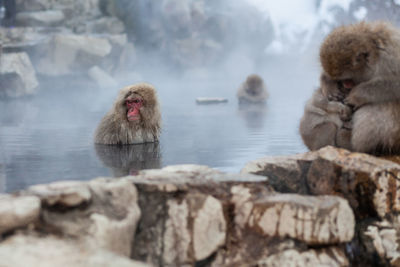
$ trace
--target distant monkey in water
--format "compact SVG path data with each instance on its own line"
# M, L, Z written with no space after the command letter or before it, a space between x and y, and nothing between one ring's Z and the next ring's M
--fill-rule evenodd
M237 95L240 104L247 103L265 103L265 102L268 97L269 96L263 81L261 77L255 74L252 74L247 77L246 81L242 84L238 90Z
M324 72L334 81L351 90L343 102L353 107L354 111L352 118L351 149L355 151L376 154L391 154L400 152L400 31L389 23L381 22L374 22L370 23L363 22L352 25L339 27L331 32L323 42L320 51L320 59Z
M325 146L330 145L350 149L351 127L348 122L351 118L352 111L350 107L344 104L343 101L348 92L348 88L344 87L332 80L323 72L320 79L320 87L314 91L313 95L306 105L304 110L304 114L300 123L300 133L304 143L310 150L316 150Z
M104 116L97 128L95 134L95 143L102 144L134 144L139 143L154 142L159 139L161 124L161 118L158 101L155 88L151 85L146 83L139 83L124 88L120 90L118 97L110 111Z

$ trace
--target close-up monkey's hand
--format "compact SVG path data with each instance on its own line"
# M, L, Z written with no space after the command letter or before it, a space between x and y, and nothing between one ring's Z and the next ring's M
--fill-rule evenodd
M350 121L352 117L353 111L352 107L349 106L344 104L341 104L339 112L339 116L342 121Z
M342 128L348 130L352 130L352 121L350 120L345 122L344 122L342 126Z
M345 105L349 106L353 108L353 110L355 110L364 105L369 103L369 101L365 96L367 95L363 91L362 85L357 85L359 86L354 87L347 97L344 100Z
M345 98L345 94L342 92L338 90L333 90L328 96L328 100L331 101L343 101Z

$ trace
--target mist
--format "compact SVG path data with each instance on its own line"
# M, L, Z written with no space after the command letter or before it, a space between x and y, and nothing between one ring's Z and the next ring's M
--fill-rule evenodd
M319 45L327 33L336 26L363 20L387 19L398 26L399 5L391 1L381 1L380 5L372 1L352 0L264 1L259 0L217 1L193 0L135 0L92 0L54 3L43 1L20 1L13 22L0 27L0 38L3 50L0 60L4 62L5 55L23 52L29 56L39 86L29 91L18 83L6 83L5 76L0 72L0 180L0 190L13 191L35 184L59 180L83 180L101 176L123 176L144 168L157 168L173 164L200 164L226 171L239 172L247 161L269 155L284 155L306 152L298 132L298 127L305 103L317 86L320 69L318 58ZM153 84L157 88L163 118L162 135L158 146L133 146L119 150L111 149L107 151L96 149L93 143L93 133L102 116L110 109L121 87L143 81ZM250 73L262 76L270 96L265 106L244 108L238 106L235 92ZM25 13L45 12L62 10L63 19L37 22ZM196 105L196 97L222 97L228 99L228 104Z

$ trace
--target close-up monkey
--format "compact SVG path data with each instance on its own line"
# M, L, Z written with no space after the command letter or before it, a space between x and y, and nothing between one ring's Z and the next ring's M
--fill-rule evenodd
M159 138L161 126L161 116L155 88L151 85L146 83L141 83L128 86L120 90L118 97L110 111L104 116L97 128L95 134L95 143L102 144L133 144L151 142L156 142Z
M350 120L352 111L350 107L342 103L347 93L347 89L336 82L330 79L323 73L320 79L320 87L316 90L314 92L311 98L307 103L304 110L304 114L300 123L300 134L305 145L311 150L316 150L325 146L330 145L350 149L351 126L348 121Z
M381 22L374 22L370 23L363 22L352 25L339 27L331 32L322 43L320 51L320 59L324 72L332 79L351 91L345 99L345 103L353 107L351 145L353 151L364 152L374 154L388 154L400 152L400 31L389 23Z
M261 77L256 74L253 74L248 76L245 82L240 86L238 90L237 95L239 102L239 104L248 103L265 103L265 102L269 95L263 81Z

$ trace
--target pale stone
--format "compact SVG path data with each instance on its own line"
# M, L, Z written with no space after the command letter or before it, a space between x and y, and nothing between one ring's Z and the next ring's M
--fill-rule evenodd
M188 224L189 216L189 212L188 203L184 201L169 200L167 203L168 211L168 218L165 223L165 232L163 240L164 248L163 255L164 263L172 265L177 262L184 263L189 261L188 257L188 253L190 248L191 239L191 235Z
M72 73L84 69L88 69L93 66L100 64L105 57L110 54L112 47L108 39L101 37L79 35L67 34L57 34L52 39L48 55L40 61L37 68L39 72L48 75L63 75Z
M400 211L400 185L400 165L389 160L379 158L363 153L352 153L346 150L340 149L336 149L332 147L327 147L318 151L319 157L338 165L347 170L362 174L366 174L369 179L376 187L373 197L373 202L376 210L380 217L384 218L386 214Z
M259 214L255 215L251 222L250 227L254 226L254 221L258 219L258 224L262 229L265 234L272 236L276 234L276 232L279 228L279 218L278 209L274 208L270 208L265 210L261 217L262 218L256 218L256 216L259 217Z
M96 33L115 34L119 34L124 32L125 31L125 27L123 23L118 19L115 17L102 17L98 19L87 23L86 27L87 32Z
M31 95L35 93L38 86L39 85L36 77L36 73L27 54L24 52L17 53L4 53L1 55L0 66L0 96L11 97L20 97L26 95Z
M47 44L50 39L50 36L46 30L42 28L38 27L18 27L6 28L0 27L0 37L3 43L3 47L11 50L18 50L18 51L26 49L26 48L31 49L35 47L45 50ZM65 31L67 30L62 28L58 28L54 31ZM37 55L33 55L34 57Z
M374 179L376 183L377 188L374 197L373 201L377 211L381 218L384 218L386 214L394 212L400 212L400 200L398 196L400 196L400 183L399 179L400 175L400 166L396 166L397 170L393 172L383 171L379 172L375 172Z
M294 237L299 233L296 233L297 214L299 209L296 207L291 206L293 205L285 205L285 204L281 206L278 205L276 210L279 211L279 221L277 231L278 229L278 235L283 237L287 236ZM261 225L259 224L262 228L262 223Z
M226 233L226 223L223 212L223 208L220 202L212 196L208 196L205 201L201 209L197 211L197 215L194 219L193 228L193 243L194 255L196 260L201 260L206 258L216 251L221 246L225 243Z
M17 22L22 25L27 26L41 26L48 27L55 26L59 25L64 21L65 17L62 11L58 10L45 10L47 11L29 12L21 12L17 13L16 18Z
M110 266L127 267L144 267L149 265L129 259L129 258L117 255L109 251L87 246L86 244L66 238L61 239L50 235L42 238L37 236L25 235L15 235L0 243L0 267L24 267L28 266L33 267L72 267L106 267Z
M270 185L274 187L274 189L280 192L296 193L303 194L308 194L308 188L305 179L306 175L304 175L304 165L317 158L317 153L313 152L308 153L284 156L270 156L248 162L242 169L240 173L243 174L248 173L266 176Z
M158 185L158 187L159 191L168 192L176 192L178 190L177 186L176 186L172 184L161 184L163 185Z
M28 193L34 194L40 197L46 205L42 210L41 217L46 227L55 228L59 229L64 235L76 238L82 241L91 244L91 246L109 250L122 255L128 256L131 252L131 245L134 239L134 235L138 221L141 215L139 207L137 203L137 191L135 186L127 180L113 180L101 178L88 182L82 182L68 181L58 182L47 185L40 185L29 188ZM58 208L64 211L67 207L69 212L59 212ZM49 210L47 206L53 206Z
M319 150L302 154L288 156L272 157L267 157L250 162L242 169L241 173L250 173L268 176L268 181L277 192L285 192L318 195L338 195L347 199L355 212L362 216L372 216L376 211L381 219L394 212L400 212L400 167L400 157L392 156L383 158L379 158L368 154L351 152L347 150L336 148L331 146L327 146Z
M109 41L113 47L114 46L125 47L128 43L128 38L126 34L116 34L112 35L107 35L106 37ZM134 50L134 49L132 46L131 48Z
M270 256L266 259L258 262L256 266L275 267L280 267L284 266L297 267L323 266L330 267L346 267L350 265L343 251L337 248L333 247L333 248L317 250L316 249L312 249L302 252L293 249L287 250Z
M167 184L172 184L176 186L181 185L184 187L188 187L188 185L207 184L211 181L212 182L267 182L267 178L262 176L249 174L243 174L225 173L203 165L184 164L182 165L172 165L159 169L141 170L138 175L128 177L132 182L140 184L142 183L149 184L153 184L157 187ZM270 189L267 185L266 188Z
M178 263L183 264L185 263L190 264L193 260L198 261L206 258L216 251L225 243L226 233L226 224L221 203L213 197L209 196L195 194L187 199L178 201L176 200L168 200L167 204L168 210L168 217L165 223L165 232L163 240L164 247L163 254L163 260L165 264L173 265ZM190 258L193 250L194 259ZM192 221L192 225L188 224Z
M44 185L39 185L31 186L28 190L29 192L39 196L48 206L58 205L56 204L70 207L74 207L87 202L91 199L91 194L89 189L86 183L77 181L62 181L60 182L55 182L50 184Z
M89 69L88 74L91 79L101 88L106 89L112 89L117 88L117 83L114 78L98 66L93 66L93 67Z
M16 4L17 11L37 11L49 9L51 6L51 2L53 1L45 0L15 0Z
M40 211L40 220L35 222L35 227L26 227L17 233L25 235L37 235L43 238L56 233L63 237L62 242L70 242L89 258L94 250L113 255L127 256L159 266L191 266L202 264L213 266L241 266L254 265L267 266L276 262L283 266L290 264L315 264L315 266L346 266L348 262L344 252L344 243L353 240L355 223L353 214L346 200L335 196L318 197L275 193L269 186L265 177L246 174L227 174L204 166L193 165L169 166L160 170L141 170L138 175L124 177L117 179L101 178L88 182L62 182L32 187L23 193L38 195L44 204ZM385 252L396 245L389 237L393 232L387 229L378 232L382 241L381 246ZM15 233L0 243L0 257L2 244L16 236ZM40 245L42 241L36 241L38 248L47 249ZM48 259L56 266L65 266ZM39 255L45 260L50 256ZM77 257L75 251L67 251ZM71 267L76 262L67 262ZM320 245L323 249L317 249ZM25 263L31 266L35 264Z
M167 166L162 169L163 171L173 173L177 172L182 173L186 173L190 172L202 174L209 173L215 171L207 166L203 165L188 164L185 164L181 165L171 165Z
M354 237L355 219L353 213L346 200L338 197L330 196L318 197L295 195L297 194L278 194L274 195L266 196L255 202L249 221L250 228L254 222L261 230L266 236L292 237L310 244L332 244L344 242L348 242ZM319 215L324 213L324 217Z
M390 225L386 225L387 221L383 221L373 225L369 225L365 233L365 235L370 237L372 239L372 243L376 250L379 256L383 259L389 260L394 266L399 266L396 264L400 263L400 251L399 247L400 241L397 234L398 231Z
M248 220L250 215L253 208L253 204L250 199L251 199L251 194L250 189L240 185L236 186L231 187L232 198L232 203L234 203L235 207L235 222L239 227L244 228Z
M289 170L298 170L298 160L312 160L317 158L317 154L311 152L308 153L300 154L285 156L269 156L265 157L255 160L249 162L242 168L241 173L251 173L265 175L266 166L271 165L284 169Z
M129 256L131 252L131 245L133 241L137 225L141 215L140 209L137 203L138 195L136 187L126 180L118 180L110 182L103 179L99 179L90 182L89 185L92 190L98 195L102 196L102 198L107 199L107 195L110 195L109 201L113 208L125 209L125 216L121 218L115 218L107 214L93 213L90 217L93 223L89 227L88 231L89 233L88 240L89 240L101 248L107 249L121 255ZM101 202L96 204L101 206Z
M32 196L24 196L18 197L7 195L0 195L0 234L20 227L24 227L31 223L35 222L39 217L41 204L39 198Z

